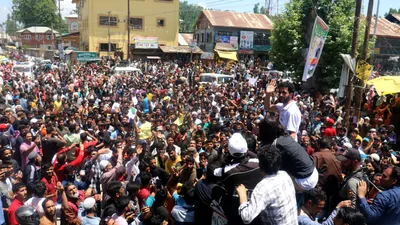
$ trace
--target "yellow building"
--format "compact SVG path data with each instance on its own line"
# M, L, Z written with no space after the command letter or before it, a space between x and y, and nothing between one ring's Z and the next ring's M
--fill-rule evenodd
M128 41L128 20L130 22L130 43L131 53L135 58L139 55L157 55L161 53L160 46L178 46L179 16L179 0L72 0L77 5L80 37L80 50L85 51L97 52L102 56L108 55L108 42L110 36L111 48L111 56L116 51L123 51L123 58L127 58ZM128 1L130 5L130 18L128 19Z

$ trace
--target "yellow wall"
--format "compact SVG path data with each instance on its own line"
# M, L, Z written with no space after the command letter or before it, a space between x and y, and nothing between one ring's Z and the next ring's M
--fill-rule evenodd
M108 43L108 26L99 26L99 15L108 16L108 11L111 11L111 16L116 16L118 21L117 26L111 26L110 32L111 34L111 43L117 44L117 48L122 48L125 58L127 53L127 28L128 24L127 17L127 8L128 0L73 0L77 5L80 16L79 27L81 38L81 50L86 50L96 52L100 52L100 43ZM130 0L130 16L143 18L143 29L139 30L131 29L130 41L133 45L133 36L143 36L158 37L158 41L159 45L174 46L178 46L179 16L179 0ZM158 17L164 19L165 23L164 27L157 27L157 21ZM84 44L88 45L88 49L84 49ZM107 55L107 52L101 52L101 55ZM82 5L80 1L84 1L83 2L83 8L79 7Z

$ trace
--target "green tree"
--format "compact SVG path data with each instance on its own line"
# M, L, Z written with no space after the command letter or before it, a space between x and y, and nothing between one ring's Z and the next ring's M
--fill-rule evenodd
M399 9L391 8L388 10L390 11L384 14L385 17L390 14L400 14L400 7Z
M257 14L261 13L260 12L259 7L260 3L256 3L253 8L253 12Z
M195 24L201 13L203 9L204 8L196 4L190 4L186 1L181 1L180 4L180 18L181 22L180 27L180 32L187 33L193 33L193 31Z
M305 57L307 53L311 37L311 33L315 18L315 12L326 22L329 27L329 32L317 67L313 77L314 84L317 84L316 89L338 88L343 61L340 56L340 53L350 54L351 46L355 5L355 0L347 0L335 1L333 5L331 0L318 0L318 7L308 0L291 0L286 6L286 10L280 17L276 17L274 21L274 28L272 32L271 40L272 46L271 59L278 70L286 70L294 73L292 79L300 81L302 76L305 62ZM361 48L364 35L365 23L361 21L358 43Z
M18 21L22 23L24 27L37 26L44 26L51 27L52 24L58 24L60 20L57 11L57 7L52 0L14 0L13 2L15 9L16 14Z
M21 24L17 23L14 19L12 14L7 14L7 19L4 23L5 25L6 33L10 36L14 36L15 32L21 29L23 29L22 28Z
M260 14L265 14L266 12L266 10L264 6L261 6L260 9Z

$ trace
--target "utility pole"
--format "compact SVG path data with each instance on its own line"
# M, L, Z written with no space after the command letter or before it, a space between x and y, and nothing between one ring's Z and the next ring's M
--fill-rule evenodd
M16 20L15 10L15 6L13 4L12 8L13 12L12 10L12 14L14 25L14 30L13 28L14 32L13 31L14 34L14 38L16 38L17 25Z
M108 11L108 58L110 58L111 47L110 32L110 17L111 11Z
M129 63L130 61L130 31L131 27L130 20L130 0L127 0L128 4L128 16L127 20L128 28L128 37L127 52L127 57Z
M270 0L265 0L265 6L264 4L265 12L262 13L265 13L268 17L270 14L270 7L269 9L270 5Z
M376 15L374 28L374 32L373 36L374 40L373 42L372 51L370 59L370 65L374 65L374 56L375 52L376 36L377 27L378 23L379 13L380 0L378 0L376 12Z
M61 8L60 4L61 0L58 0L58 4L59 16L60 21L59 22L59 44L62 44L62 39L61 34L62 36L62 31L61 27L62 21ZM59 54L61 55L61 51Z
M357 48L358 39L359 33L359 22L361 12L362 0L356 0L356 7L354 20L353 31L352 43L351 56L354 60L356 58ZM351 124L350 119L350 111L352 99L353 90L352 80L353 82L353 76L348 75L347 87L346 102L345 106L346 110L345 117L345 122L347 130L349 131L350 125Z
M54 46L56 50L57 49L55 37L54 39L54 34L53 30L54 32L53 24L52 22L51 27L52 33L51 40L53 40L53 48Z
M362 50L361 59L362 60L366 61L367 59L370 36L369 35L371 26L371 22L373 10L374 0L369 0L368 6L368 10L367 14L365 31L364 38L363 46ZM356 104L355 111L355 115L358 122L358 120L360 116L361 109L361 105L363 100L362 97L364 90L364 88L365 84L363 80L360 80L359 85L361 87L358 87L355 95Z

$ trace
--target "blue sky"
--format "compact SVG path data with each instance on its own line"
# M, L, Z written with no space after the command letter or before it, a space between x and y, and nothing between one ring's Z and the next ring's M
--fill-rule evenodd
M190 3L198 4L204 7L223 10L229 10L241 12L252 12L254 4L259 3L264 6L264 1L256 0L188 0L189 4ZM380 10L379 14L381 16L391 8L400 8L400 0L380 0ZM12 4L11 5L11 0L0 0L0 23L5 22L8 13L10 13ZM75 4L71 4L71 0L62 0L61 3L62 12L63 16L69 15L71 11L75 8ZM275 13L284 9L284 4L290 1L288 0L272 0L272 12ZM367 8L368 0L363 0L363 12L366 13ZM377 0L375 0L374 5L374 15L376 11ZM120 1L125 1L123 0L117 0Z

